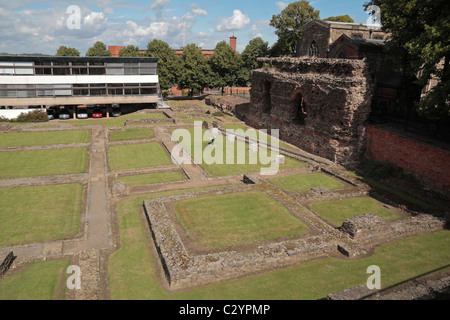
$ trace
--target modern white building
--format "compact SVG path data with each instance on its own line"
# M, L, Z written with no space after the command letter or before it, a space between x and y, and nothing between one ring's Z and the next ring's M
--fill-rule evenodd
M0 56L0 105L5 107L34 105L43 106L51 106L55 105L75 107L79 105L146 104L156 104L158 100L159 79L157 73L157 58L143 58L83 57L54 57Z

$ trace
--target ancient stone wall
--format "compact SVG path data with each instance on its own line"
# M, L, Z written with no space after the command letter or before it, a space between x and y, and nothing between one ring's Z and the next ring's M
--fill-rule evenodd
M425 185L431 189L448 195L450 192L450 151L394 133L372 126L367 126L367 147L366 154L368 157L380 162L390 163L403 169L407 174L411 174L421 181Z
M360 60L285 58L259 58L262 68L252 71L252 78L251 104L248 109L245 119L246 123L258 129L280 129L280 138L299 147L308 152L344 165L355 163L361 154L365 146L365 122L369 115L372 96L372 82L367 64Z
M9 269L14 259L14 255L12 251L5 254L0 254L0 277L4 275Z

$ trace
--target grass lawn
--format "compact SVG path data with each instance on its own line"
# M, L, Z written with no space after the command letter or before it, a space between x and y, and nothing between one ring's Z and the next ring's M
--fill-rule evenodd
M83 193L83 185L79 184L10 188L0 188L0 207L2 208L0 218L1 231L0 236L0 247L26 244L47 241L67 239L73 238L79 232L80 226L80 218L82 213Z
M355 198L333 201L318 202L311 205L312 209L317 212L325 219L332 224L337 227L341 226L344 221L355 216L369 213L378 215L385 220L391 221L403 218L400 214L394 211L389 210L383 207L379 202L372 198L368 197L362 197L360 198Z
M342 188L344 187L344 184L337 180L326 175L319 173L312 174L296 175L292 176L280 177L270 179L273 183L282 189L287 191L300 192L309 192L312 188L317 187L321 187L330 190Z
M150 254L145 234L148 233L148 224L142 223L138 213L144 199L173 194L173 191L162 194L153 194L130 197L120 201L118 208L118 222L122 246L109 259L108 269L111 298L118 300L132 299L141 300L195 300L199 299L210 300L309 300L325 298L329 293L365 284L369 275L365 273L369 265L379 265L382 273L382 289L446 265L450 264L450 231L444 231L398 241L378 247L373 256L358 260L349 260L330 258L306 262L295 266L224 282L178 293L168 293L161 288L155 257Z
M168 119L165 115L161 113L155 113L153 114L129 114L114 118L93 119L83 120L71 120L64 122L76 126L82 126L100 124L106 128L123 127L126 120L131 119L131 120L150 119L148 118L157 119Z
M125 176L116 180L124 182L128 186L146 185L153 184L173 182L183 181L184 179L183 175L177 171L169 171L165 172L160 172L156 173L146 174L131 176Z
M18 270L11 271L7 278L0 282L0 300L52 300L64 298L64 293L65 283L61 283L69 276L65 274L66 270L70 263L70 260L51 260L32 263Z
M65 131L43 132L28 132L10 133L6 133L0 134L0 147L13 147L26 146L49 145L65 144L80 143L88 143L91 139L91 135L89 130L79 130L77 131Z
M258 172L263 168L269 169L272 164L263 164L259 151L254 153L249 152L249 145L242 141L236 141L233 149L233 143L227 142L226 136L222 135L217 136L215 141L216 147L209 146L210 140L202 141L202 154L198 155L195 154L195 146L196 142L193 138L197 139L197 144L200 139L194 135L194 128L188 130L191 138L190 144L188 141L181 141L181 145L194 156L195 161L201 165L211 176L216 177ZM286 161L284 165L279 166L279 170L291 168L307 166L307 163L299 161L290 157L286 157ZM262 149L263 155L273 161L277 155L268 150ZM207 163L206 156L211 156L213 163ZM255 161L249 161L255 155ZM275 165L272 169L276 169ZM218 153L222 151L221 155ZM202 132L205 133L204 129Z
M243 245L266 240L273 240L296 235L307 231L307 227L299 220L292 215L289 211L266 194L259 192L248 192L244 193L211 196L192 199L179 202L175 205L176 216L190 239L197 244L205 248L212 249Z
M110 137L111 141L137 140L140 139L149 139L154 138L155 134L153 130L149 128L128 128L130 129L125 129L123 130L110 132Z
M267 143L271 143L273 140L274 142L278 141L280 147L288 148L289 149L296 150L296 148L270 136L258 130L248 127L244 125L228 125L223 127L225 128L223 129L228 129L236 131L239 130L243 130L245 134L251 138L255 138L261 139L265 138ZM248 132L249 129L254 129L249 131Z
M137 169L150 167L167 166L173 164L170 157L159 143L147 143L143 144L138 144L114 146L109 148L109 152L110 168L112 171L128 169Z
M0 162L2 165L2 169L0 172L0 179L25 177L46 176L52 175L75 174L86 172L87 166L87 148L68 148L64 149L37 150L27 151L0 152Z

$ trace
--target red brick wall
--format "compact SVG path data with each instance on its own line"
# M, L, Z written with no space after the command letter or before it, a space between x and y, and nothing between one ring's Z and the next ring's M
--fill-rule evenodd
M405 173L413 175L421 181L428 187L437 191L450 194L450 151L433 146L371 126L366 127L367 144L366 155L375 160L381 162L390 163L402 168Z

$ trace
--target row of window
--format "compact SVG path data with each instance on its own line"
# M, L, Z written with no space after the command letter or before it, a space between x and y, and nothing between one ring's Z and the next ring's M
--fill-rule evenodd
M157 88L156 84L80 84L72 85L0 85L0 97L7 98L24 98L74 96L96 96L141 95L157 95Z
M0 62L0 75L157 75L157 63L116 63L94 64L84 64L60 63L16 62Z

